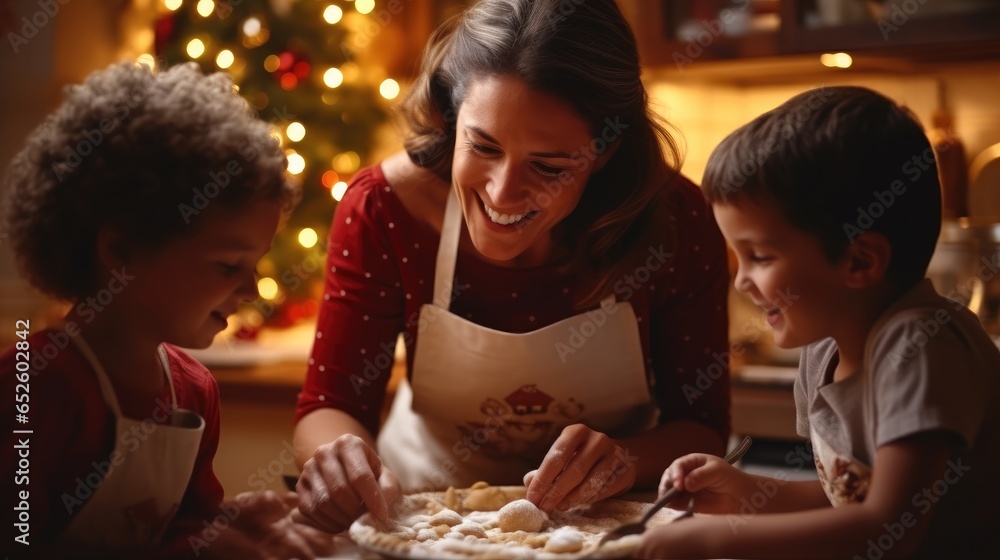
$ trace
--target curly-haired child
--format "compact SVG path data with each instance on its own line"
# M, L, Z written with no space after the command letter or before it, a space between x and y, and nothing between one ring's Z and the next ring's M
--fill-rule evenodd
M158 71L142 65L121 63L91 74L82 84L68 88L65 102L32 133L8 169L3 219L22 273L39 291L73 305L60 324L30 333L30 323L22 322L21 339L0 358L0 402L7 411L22 409L28 423L14 425L14 414L4 415L3 465L31 464L22 477L7 476L4 495L17 497L12 544L15 554L42 557L102 555L182 558L206 555L244 558L309 557L331 539L289 520L295 496L249 495L223 505L223 490L211 467L219 439L219 395L216 383L206 368L176 347L207 347L241 303L257 298L255 264L269 249L279 223L297 203L298 191L285 174L286 160L277 142L224 74L203 75L194 63Z

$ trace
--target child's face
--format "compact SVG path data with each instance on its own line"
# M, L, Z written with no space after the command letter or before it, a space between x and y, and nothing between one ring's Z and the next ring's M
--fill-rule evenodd
M739 268L735 281L735 289L746 294L765 311L765 318L773 330L775 343L782 348L794 348L831 336L830 322L836 315L841 292L838 283L840 268L826 258L818 239L788 223L774 204L762 203L743 197L734 202L713 204L713 210L722 233L736 254Z
M250 203L237 209L226 208L219 205L207 207L197 219L197 229L189 235L178 236L156 251L141 253L125 265L127 273L135 277L121 293L130 305L130 321L151 338L189 348L207 347L215 335L227 326L226 318L237 310L241 303L252 301L258 297L255 273L256 263L270 248L280 217L280 205L276 202L264 200Z

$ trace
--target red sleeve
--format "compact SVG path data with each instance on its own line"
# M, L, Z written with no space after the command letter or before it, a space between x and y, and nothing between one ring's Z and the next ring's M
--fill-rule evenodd
M4 470L2 503L12 503L21 491L28 491L30 538L33 547L55 540L88 496L91 482L81 483L79 479L95 471L93 464L106 457L114 442L114 421L87 366L73 348L64 331L40 330L30 336L28 353L31 370L26 384L18 380L16 347L11 347L0 358L0 405L4 413L0 417L4 440L0 457ZM16 400L18 384L27 385L28 425L16 422L15 410ZM20 475L21 453L15 446L27 439L27 470ZM14 434L13 430L31 429L33 434ZM9 507L4 518L15 514Z
M200 446L191 477L182 502L170 529L171 533L193 521L200 529L202 520L210 520L217 514L224 495L223 487L213 471L213 460L218 448L220 433L219 392L216 380L204 366L182 351L169 345L164 345L171 365L179 407L195 411L203 417L205 424Z
M698 187L681 177L682 182L674 193L672 209L675 221L676 255L667 273L675 278L668 289L654 292L651 302L650 349L656 380L655 394L662 412L661 422L682 419L696 420L708 425L726 439L730 430L730 392L727 301L729 285L729 276L725 241Z
M327 407L343 410L361 422L374 434L378 432L380 412L394 359L396 340L404 328L405 302L397 258L387 230L395 227L387 205L383 207L382 194L389 189L379 167L371 167L358 174L337 206L327 247L328 256L324 294L319 313L316 337L308 366L306 382L297 404L296 421L314 410Z

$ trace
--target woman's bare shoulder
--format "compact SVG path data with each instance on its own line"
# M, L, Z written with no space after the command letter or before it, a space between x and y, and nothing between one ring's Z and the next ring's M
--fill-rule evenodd
M381 164L382 170L387 182L409 214L417 220L430 226L436 231L440 231L445 206L450 186L431 172L414 164L405 152L401 151L383 160Z

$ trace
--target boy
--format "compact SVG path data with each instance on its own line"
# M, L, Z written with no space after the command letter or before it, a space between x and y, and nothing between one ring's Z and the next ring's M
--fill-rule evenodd
M919 124L908 111L878 93L860 87L836 87L804 92L732 133L711 155L703 184L722 232L736 254L740 268L734 285L764 310L779 347L804 346L795 391L798 433L812 441L820 482L798 482L747 475L711 455L688 455L677 460L663 473L661 492L671 485L695 494L697 511L729 514L697 517L646 533L643 557L752 557L791 558L974 557L996 549L995 508L1000 501L1000 417L993 403L1000 398L1000 354L971 311L938 295L924 275L940 230L941 196L932 150Z

